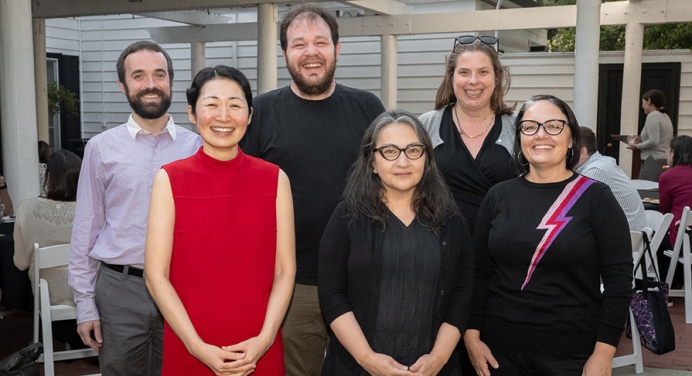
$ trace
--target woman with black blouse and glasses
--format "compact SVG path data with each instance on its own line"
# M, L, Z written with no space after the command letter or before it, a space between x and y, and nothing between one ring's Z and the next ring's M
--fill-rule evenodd
M343 202L338 205L327 226L321 242L319 258L318 285L321 308L332 333L322 372L325 376L394 375L422 376L435 375L462 375L454 349L465 328L470 309L473 255L470 233L463 217L459 215L446 185L435 164L429 137L416 117L404 111L384 112L371 123L364 136L358 159L350 171Z

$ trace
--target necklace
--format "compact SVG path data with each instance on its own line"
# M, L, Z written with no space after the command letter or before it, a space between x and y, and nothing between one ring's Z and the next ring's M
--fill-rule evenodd
M479 133L475 135L472 135L464 131L461 126L461 123L458 116L457 110L457 106L455 104L454 109L454 114L456 118L458 125L458 131L460 135L465 136L469 138L476 138L484 134L491 128L494 123L495 117L494 119L494 115L491 119L491 120L484 130ZM485 121L488 117L487 115L485 118L481 120L481 122Z

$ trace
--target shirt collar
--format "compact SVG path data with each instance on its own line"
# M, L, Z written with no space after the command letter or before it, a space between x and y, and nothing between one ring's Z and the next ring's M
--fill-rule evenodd
M138 124L136 122L131 113L127 122L127 129L131 137L135 140L138 133L144 135L152 133L144 129ZM174 142L176 138L176 133L175 124L172 116L168 115L168 121L165 128L161 133L168 132Z
M583 165L578 168L575 172L580 173L586 169L589 166L599 160L600 160L602 155L597 151L589 157L584 163Z

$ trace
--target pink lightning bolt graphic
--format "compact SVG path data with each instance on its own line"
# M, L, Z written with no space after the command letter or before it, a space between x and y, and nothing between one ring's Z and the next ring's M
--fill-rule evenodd
M528 270L526 279L522 285L521 290L528 284L538 264L543 257L554 240L569 222L573 218L566 215L583 193L595 181L582 176L580 176L568 184L561 193L545 215L540 223L536 228L540 230L547 230L541 241L537 246L533 256Z

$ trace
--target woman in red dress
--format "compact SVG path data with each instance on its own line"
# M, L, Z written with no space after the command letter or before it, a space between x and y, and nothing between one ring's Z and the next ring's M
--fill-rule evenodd
M200 70L187 91L189 119L198 129L204 144L194 156L164 166L156 175L152 189L145 257L146 283L166 321L162 375L249 375L284 376L284 369L280 327L292 294L296 268L292 198L287 176L275 165L244 154L238 145L252 116L252 100L250 86L245 76L233 67L218 66Z

